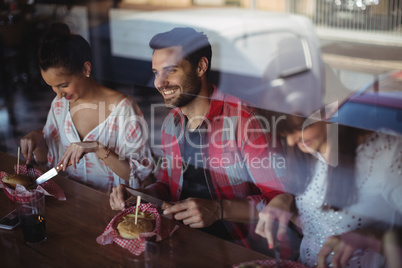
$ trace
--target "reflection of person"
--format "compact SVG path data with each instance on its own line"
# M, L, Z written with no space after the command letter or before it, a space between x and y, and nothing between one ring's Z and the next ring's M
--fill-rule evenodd
M211 45L205 35L190 28L176 28L171 31L159 34L151 38L150 45L153 50L152 66L155 77L154 85L164 98L165 106L173 106L162 127L162 142L163 158L156 182L148 187L145 191L162 199L173 201L175 204L165 210L164 214L173 214L176 219L193 228L201 228L212 234L250 246L246 241L248 229L246 225L238 223L248 223L253 220L257 220L257 211L261 210L269 201L281 193L281 186L279 181L284 163L279 163L282 148L271 146L270 136L262 132L260 123L252 111L233 96L223 94L213 85L207 81L211 63ZM116 187L110 197L111 209L123 209L124 187ZM268 166L268 161L274 162L274 158L278 159L278 163Z
M54 23L42 39L39 51L39 65L43 79L57 94L52 103L43 131L38 130L31 132L21 139L21 152L29 163L33 154L38 164L46 164L50 167L63 163L64 169L70 177L93 187L111 191L112 186L128 182L135 187L150 174L152 168L150 164L151 160L150 148L146 142L147 135L141 124L142 114L137 104L131 98L111 89L98 84L90 75L91 71L91 48L84 38L78 35L71 34L67 24Z
M321 121L310 124L301 131L305 118L290 116L278 126L278 132L285 136L288 144L288 165L289 177L292 182L299 222L304 235L300 249L300 258L303 263L310 266L325 267L330 262L336 267L382 267L384 259L381 253L381 239L384 232L394 226L402 225L402 182L401 178L402 140L400 136L389 135L329 124ZM280 227L276 234L271 228L272 222L279 221L279 226L284 226L293 215L292 202L288 199L288 203L270 204L259 214L260 218L255 231L268 239L268 243L273 243L273 237L282 238L283 232ZM314 158L311 154L315 154L318 159Z

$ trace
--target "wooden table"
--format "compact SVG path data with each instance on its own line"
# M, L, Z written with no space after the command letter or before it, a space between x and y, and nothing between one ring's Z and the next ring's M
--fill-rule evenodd
M0 229L0 267L61 267L128 267L130 259L135 255L115 244L101 245L96 242L96 238L102 234L107 225L117 212L110 209L108 195L61 176L56 176L53 180L64 190L67 200L59 201L52 197L46 196L46 217L47 239L44 243L33 246L27 246L24 242L20 226L11 231ZM241 262L259 259L268 259L268 257L259 253L191 228L182 225L170 238L157 242L160 248L159 267L230 267ZM0 151L0 170L13 173L13 166L17 163L17 159ZM15 208L14 204L1 189L0 194L0 215L4 216Z

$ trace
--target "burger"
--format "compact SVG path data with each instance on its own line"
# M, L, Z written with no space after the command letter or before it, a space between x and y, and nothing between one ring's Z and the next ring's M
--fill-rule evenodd
M21 174L8 174L2 178L2 182L7 184L15 188L17 184L19 184L25 187L27 187L31 185L32 184L31 179L29 176Z
M151 213L145 212L139 212L137 216L137 223L135 223L135 213L125 215L122 221L117 225L117 229L121 237L125 239L134 239L138 238L139 234L148 232L152 232L154 230L155 220L155 215Z

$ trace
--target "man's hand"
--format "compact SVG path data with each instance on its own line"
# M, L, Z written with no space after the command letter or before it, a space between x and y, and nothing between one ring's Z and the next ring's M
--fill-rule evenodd
M123 210L125 206L125 201L128 194L126 191L126 187L123 185L121 184L116 187L113 187L112 191L110 195L110 201L109 199L111 209L114 210Z
M286 235L288 224L293 215L292 210L293 196L286 194L281 194L272 199L268 204L259 214L259 219L256 228L255 232L261 236L267 239L269 248L272 249L274 246L275 236L280 241L282 240L284 235Z
M182 220L184 224L189 226L192 228L200 228L207 227L211 225L220 219L221 208L218 200L213 200L215 201L205 199L193 198L189 198L184 200L183 200L176 203L164 210L164 215L170 214L174 214L174 218L177 220Z

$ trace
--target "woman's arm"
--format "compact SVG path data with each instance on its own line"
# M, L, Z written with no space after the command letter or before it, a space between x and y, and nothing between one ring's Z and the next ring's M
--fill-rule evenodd
M64 165L63 169L66 170L67 166L71 165L76 169L76 165L80 160L86 153L94 153L115 173L124 180L129 181L131 172L129 162L127 159L120 159L118 155L114 152L112 148L107 148L102 144L96 141L90 141L86 142L82 142L72 143L70 145L61 158L58 164L62 164Z
M111 149L109 147L109 149L103 146L99 146L98 150L96 151L96 155L117 175L121 178L128 182L129 182L130 178L131 169L130 168L129 160L125 159L120 159L118 155Z

